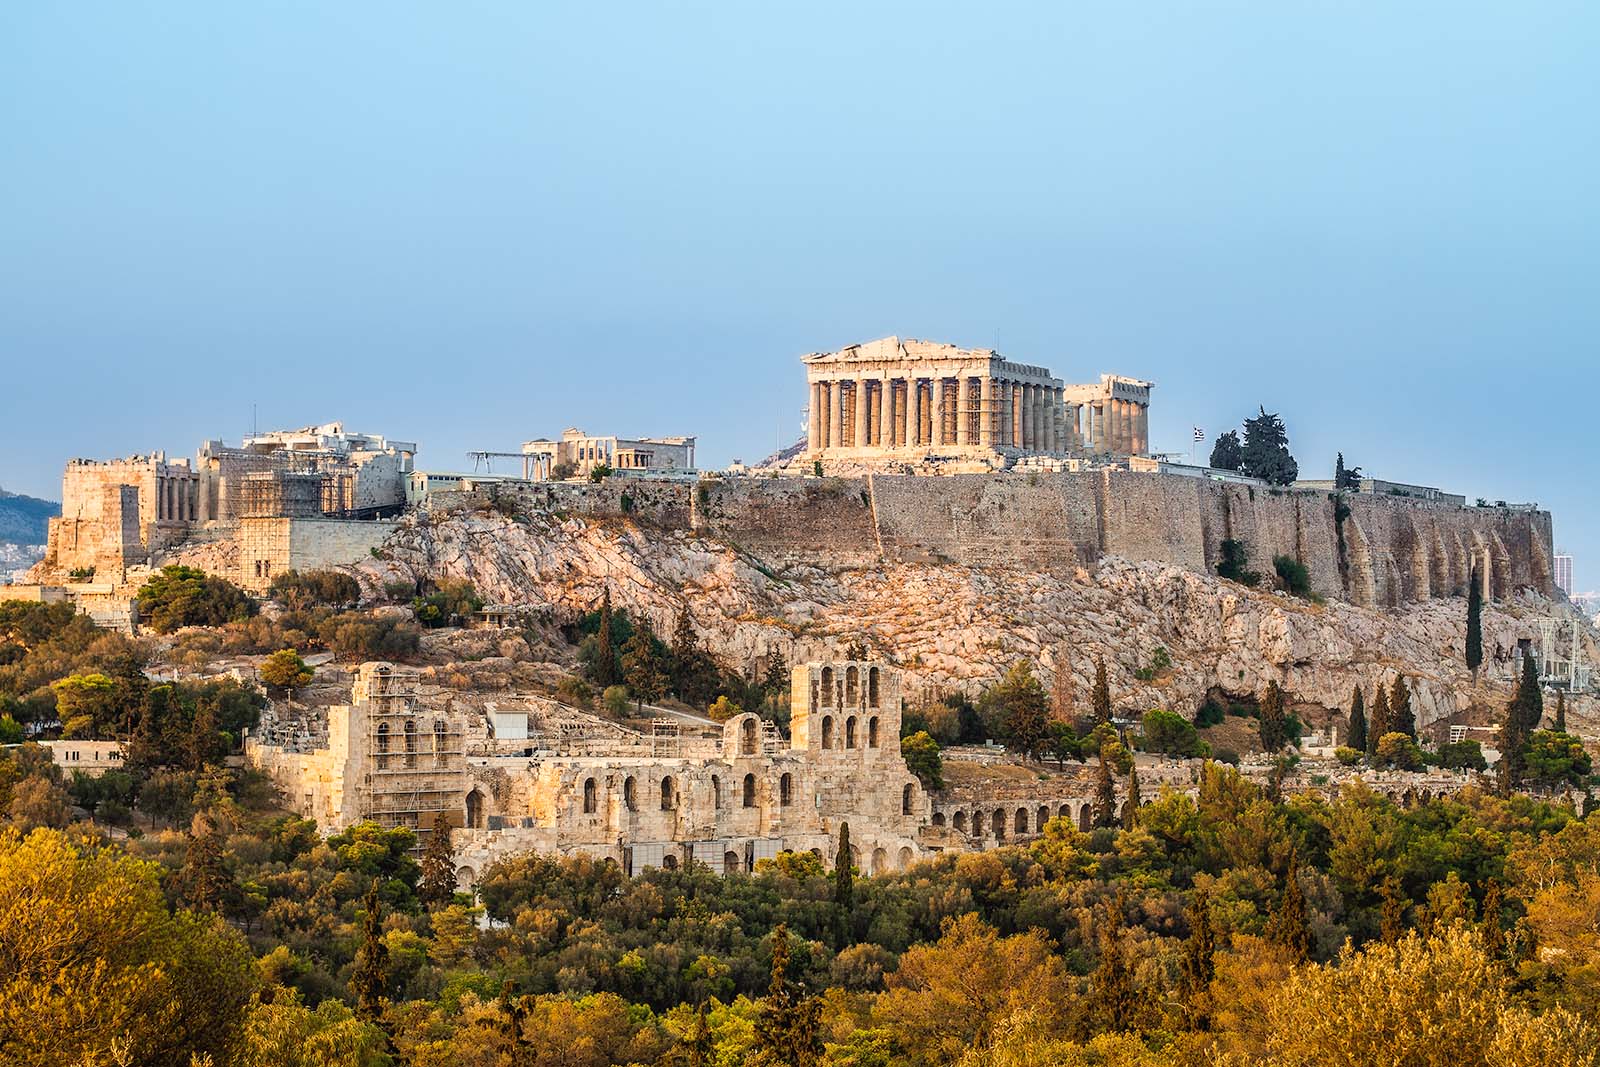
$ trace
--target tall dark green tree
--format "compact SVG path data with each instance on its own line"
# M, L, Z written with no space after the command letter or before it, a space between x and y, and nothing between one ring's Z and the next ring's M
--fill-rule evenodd
M1537 668L1530 651L1524 650L1521 676L1517 689L1506 709L1498 743L1501 755L1497 768L1501 793L1509 796L1522 781L1526 771L1526 750L1530 733L1537 728L1543 714L1542 692L1539 685Z
M1565 691L1561 689L1556 689L1556 709L1554 715L1554 731L1566 733L1566 712Z
M711 1067L715 1053L715 1044L709 1024L709 1002L702 1001L697 1011L695 1025L686 1043L688 1063L689 1067Z
M787 926L780 923L773 931L771 973L768 992L758 1003L758 1019L755 1029L754 1053L747 1062L753 1067L815 1067L820 1063L824 1048L821 1031L821 1000L807 995L799 984L788 977L789 949Z
M1360 686L1356 686L1353 692L1348 720L1347 746L1361 752L1365 752L1367 748L1368 726L1364 708L1364 696Z
M1275 680L1269 682L1266 692L1260 703L1260 718L1259 729L1262 747L1269 752L1276 752L1283 748L1287 740L1286 725L1285 700L1283 692Z
M836 952L850 945L854 906L854 868L848 823L840 823L839 840L835 858L833 902L834 906L834 927Z
M1219 434L1214 444L1209 460L1209 466L1215 469L1235 471L1239 470L1242 462L1242 453L1238 432L1230 430Z
M1096 782L1096 795L1093 807L1094 824L1098 827L1114 827L1117 823L1115 784L1112 770L1103 744L1100 751Z
M1305 962L1310 958L1313 942L1310 926L1308 907L1300 881L1298 851L1291 852L1283 891L1278 908L1272 917L1270 928L1272 939L1287 949L1295 962Z
M1465 661L1475 681L1483 659L1482 622L1482 592L1480 576L1476 566L1471 569L1467 598L1465 648Z
M206 811L194 815L188 836L182 875L185 902L193 909L221 913L231 901L236 885L224 866L221 833L212 817Z
M1036 755L1043 747L1049 732L1049 698L1026 660L1020 660L996 683L987 689L980 698L978 708L996 735L1004 739L1010 747L1028 756Z
M1525 733L1530 733L1540 727L1544 711L1543 696L1538 674L1538 669L1530 650L1524 650L1522 670L1514 700L1516 706L1519 710L1521 723Z
M1126 829L1133 829L1137 823L1138 811L1141 803L1139 782L1135 760L1130 760L1127 777L1127 796L1125 805L1123 822Z
M613 615L609 587L603 593L600 611L599 627L594 665L594 683L602 689L620 683L616 650L613 645Z
M1375 755L1378 742L1384 734L1391 731L1391 724L1388 693L1380 680L1375 689L1375 694L1368 726L1366 752L1369 758Z
M1399 732L1415 740L1416 736L1416 727L1409 684L1403 675L1397 675L1391 687L1389 705L1389 732Z
M384 939L377 879L373 879L365 897L362 921L362 940L356 952L349 985L356 1000L356 1011L361 1018L371 1021L381 1018L389 980L388 965L388 948Z
M1209 998L1207 994L1215 975L1216 934L1210 912L1209 896L1205 889L1196 886L1187 915L1190 932L1184 943L1181 965L1181 991L1183 1003L1188 1007L1191 1025L1203 1030L1209 1019Z
M660 644L648 622L641 618L623 649L621 658L624 682L640 706L660 700L670 684L669 665Z
M1380 913L1380 939L1383 943L1393 945L1403 936L1405 929L1404 914L1406 903L1398 879L1391 876L1381 883L1379 892L1381 904Z
M1338 452L1335 471L1334 487L1336 492L1355 491L1359 490L1362 474L1360 467L1346 467L1342 452Z
M1134 971L1123 932L1123 918L1120 900L1106 900L1102 912L1100 957L1090 981L1092 1012L1101 1029L1113 1032L1126 1032L1134 1029L1138 1001L1134 981Z
M1097 659L1094 685L1092 690L1091 703L1093 719L1096 724L1109 724L1112 718L1112 702L1105 662L1103 657Z
M444 812L438 812L434 817L428 842L421 859L417 896L426 906L435 907L448 904L453 900L456 882L452 828Z
M1289 451L1286 428L1278 415L1265 412L1264 406L1259 408L1259 416L1245 420L1240 469L1246 473L1275 485L1290 485L1298 476L1298 465Z
M1505 936L1502 924L1504 901L1503 890L1500 882L1496 879L1490 878L1485 885L1483 895L1481 929L1485 950L1490 957L1501 961L1505 955Z

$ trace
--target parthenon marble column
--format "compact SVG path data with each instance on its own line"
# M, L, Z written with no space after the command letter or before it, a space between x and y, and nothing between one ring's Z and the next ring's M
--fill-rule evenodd
M893 392L891 380L885 374L876 384L878 391L877 445L883 448L890 448L894 445L893 422Z
M936 374L931 381L931 405L930 410L931 430L930 443L936 446L947 443L944 438L945 411L947 402L944 378Z
M906 421L905 440L908 446L921 445L920 430L920 394L918 378L909 375L906 380Z
M828 410L829 415L828 436L829 447L838 448L843 446L843 435L842 431L843 413L841 381L834 379L827 383L829 395Z
M964 371L957 381L956 420L956 444L961 445L970 445L970 417L971 413L970 382Z
M853 382L854 428L853 444L857 449L866 447L869 424L869 407L866 395L866 379L858 376Z
M993 414L994 396L994 380L986 374L980 379L979 394L979 445L986 447L992 446L994 439Z
M822 447L821 430L822 416L821 406L822 402L822 386L820 382L812 382L810 388L810 398L807 443L808 450L815 451Z

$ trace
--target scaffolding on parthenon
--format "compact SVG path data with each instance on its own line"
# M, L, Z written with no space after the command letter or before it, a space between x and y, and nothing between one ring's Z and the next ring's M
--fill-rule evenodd
M436 816L460 809L466 785L465 740L458 720L442 713L430 716L419 713L414 674L385 666L375 673L365 694L366 742L370 759L364 817L386 828L407 827L417 835L417 848L421 848L431 833Z

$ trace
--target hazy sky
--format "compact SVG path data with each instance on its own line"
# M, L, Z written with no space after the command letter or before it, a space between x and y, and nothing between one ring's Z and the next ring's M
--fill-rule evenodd
M505 449L570 425L625 434L697 433L704 466L758 458L798 435L804 391L799 355L892 333L991 347L1083 382L1109 370L1156 380L1151 433L1156 447L1186 451L1194 424L1213 437L1263 404L1284 415L1304 476L1328 476L1336 449L1372 474L1551 507L1582 586L1600 585L1600 501L1592 490L1600 302L1600 11L1590 4L1471 4L927 4L17 3L0 8L0 486L56 498L63 461L155 449L190 455L202 439L264 428L332 421L423 442L423 465L461 470L469 448Z

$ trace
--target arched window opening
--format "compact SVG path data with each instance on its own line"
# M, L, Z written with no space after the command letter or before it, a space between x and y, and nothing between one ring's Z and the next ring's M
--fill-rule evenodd
M1050 819L1050 813L1048 807L1044 806L1040 806L1037 811L1035 829L1042 833L1047 823Z
M880 706L879 689L879 670L876 666L868 669L868 705L875 708Z
M1078 823L1080 831L1085 832L1089 832L1092 828L1092 816L1091 805L1085 803L1080 807Z
M822 738L821 747L826 750L833 748L833 738L834 724L832 716L824 716L822 724Z
M824 706L833 706L834 700L834 670L830 667L824 667L821 676L822 699Z
M868 726L868 748L878 748L880 744L879 717L874 716L869 719Z
M378 725L376 737L377 757L376 763L379 770L387 769L388 763L388 754L390 747L390 725L385 722Z
M946 823L945 815L941 812L935 812L932 817L932 824L937 827L944 827Z
M847 707L855 707L857 703L858 685L858 669L854 666L848 666L845 671L845 693L844 702Z
M787 806L792 803L793 785L793 779L792 774L785 772L780 779L780 805Z
M711 780L712 784L713 800L713 808L720 809L722 800L721 795L721 784L719 776L713 775Z
M585 779L583 786L583 812L590 815L597 810L597 784L593 777Z
M856 720L853 716L846 720L845 743L846 749L852 749L856 748L857 739Z
M663 857L661 866L665 870L670 871L674 871L678 869L678 861L676 855L668 854Z
M952 821L953 828L958 832L965 833L967 829L967 817L965 811L957 811L954 815Z
M483 796L476 788L467 794L465 802L465 825L470 828L482 828L483 822Z
M903 788L902 795L902 814L909 815L913 813L914 793L914 786L908 782Z
M635 779L629 775L624 782L624 805L628 811L638 811L637 787Z
M1018 808L1015 814L1014 827L1015 832L1020 835L1028 832L1028 814L1025 808Z
M724 867L724 873L729 875L739 873L742 867L742 860L738 853L730 850L725 852L723 859Z
M993 835L997 840L1004 840L1006 833L1006 820L1005 813L1001 810L996 809L992 814L991 823L991 827Z
M1062 819L1070 821L1071 815L1070 805L1066 804L1061 804L1058 809L1057 816Z
M756 720L748 717L740 726L740 754L744 756L752 756L757 754L758 746L758 729Z
M404 740L405 762L407 767L416 767L417 743L415 721L408 720L404 725Z
M752 808L756 806L756 783L754 774L745 774L743 781L742 796L744 808Z
M670 811L675 809L677 804L677 792L675 780L670 776L662 778L660 789L660 808L664 811Z
M435 720L433 726L433 749L435 756L436 766L441 767L445 766L447 755L447 733L446 724L441 720Z

